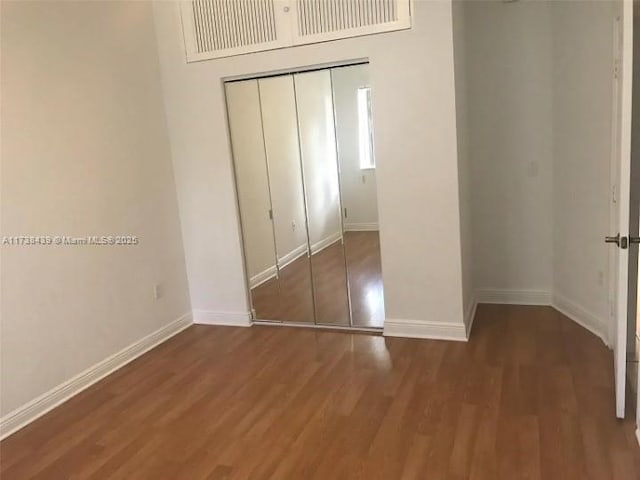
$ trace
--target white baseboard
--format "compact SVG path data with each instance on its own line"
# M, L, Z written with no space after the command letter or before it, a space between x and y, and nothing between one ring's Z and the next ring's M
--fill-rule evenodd
M611 348L611 345L609 341L606 323L575 303L558 294L554 294L552 302L552 306L561 313L591 332L601 338L604 343Z
M167 325L96 364L24 405L9 413L0 419L0 439L3 439L45 414L57 406L86 389L111 373L127 364L166 340L192 325L192 317L190 311Z
M220 312L205 310L193 310L193 323L197 324L208 325L230 326L249 327L252 325L251 316L250 312Z
M285 267L291 263L307 253L307 244L305 243L296 248L290 252L284 255L278 259L279 267L281 269Z
M442 322L396 319L385 319L383 336L414 338L442 340L467 341L466 327L463 323L455 324Z
M336 242L342 240L342 233L339 231L311 245L311 253L314 254L318 253Z
M344 231L378 231L379 227L378 223L344 223Z
M512 290L490 289L480 289L476 291L475 296L478 303L506 304L523 305L551 305L552 297L551 292L530 290Z
M274 265L257 274L250 278L249 284L252 289L264 283L277 275L277 269L275 265Z

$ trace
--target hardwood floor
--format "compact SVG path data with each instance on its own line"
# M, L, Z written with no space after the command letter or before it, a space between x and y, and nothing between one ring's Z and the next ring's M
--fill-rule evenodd
M378 231L344 232L344 244L336 242L312 256L310 261L305 255L280 270L280 275L252 289L252 303L258 319L268 320L313 323L315 318L316 324L349 326L349 293L351 297L351 313L353 326L382 328L384 319L384 308L379 239ZM347 289L347 278L349 283L350 294ZM313 292L310 286L313 281Z
M640 479L640 449L635 439L632 413L625 422L614 419L613 356L600 340L549 307L480 305L469 343L389 338L365 334L258 326L251 328L193 326L0 443L1 480L35 479L328 479L581 479Z

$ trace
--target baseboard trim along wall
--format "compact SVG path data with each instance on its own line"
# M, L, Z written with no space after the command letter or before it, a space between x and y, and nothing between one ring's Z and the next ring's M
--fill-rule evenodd
M462 323L458 324L441 322L399 319L387 319L384 323L384 328L383 332L384 336L441 340L467 341L467 327Z
M480 289L476 291L476 303L483 303L525 305L531 305L550 306L602 339L605 344L610 347L606 322L600 319L583 308L559 294L543 291L484 289Z
M24 405L9 413L0 419L0 440L5 438L99 381L175 335L193 324L190 311L162 328L161 328L89 368Z
M344 231L378 231L379 227L378 223L344 223Z
M605 321L603 321L580 306L569 300L565 297L559 294L553 294L552 306L561 313L602 339L602 340L610 349L612 346L609 340L608 330Z
M520 290L480 289L476 291L475 296L478 303L508 304L521 305L551 305L552 297L552 292L531 290Z
M252 324L251 316L250 312L221 312L205 310L193 310L193 323L196 324L208 325L229 326L250 327Z

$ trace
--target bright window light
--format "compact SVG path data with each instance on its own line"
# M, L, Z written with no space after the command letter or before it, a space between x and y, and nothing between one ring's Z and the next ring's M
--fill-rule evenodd
M375 168L375 162L373 150L373 134L371 108L371 91L370 87L360 87L357 92L358 114L359 157L360 169L371 169Z

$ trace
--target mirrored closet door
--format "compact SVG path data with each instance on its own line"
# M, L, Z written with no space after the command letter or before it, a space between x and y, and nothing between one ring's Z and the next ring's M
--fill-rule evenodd
M314 314L305 216L292 81L290 77L275 77L266 79L235 82L226 85L229 121L233 151L237 193L241 222L246 269L251 296L254 319L314 323Z
M303 169L304 186L307 203L307 215L316 316L316 323L350 325L349 304L341 211L340 191L331 82L331 72L327 70L313 71L294 75L300 144Z
M338 157L343 224L344 247L350 292L352 325L362 327L382 327L384 320L384 310L376 184L376 174L373 137L371 94L368 63L341 68L335 68L331 71Z
M381 328L383 324L384 312L378 229L370 90L367 64L357 65L238 81L226 82L227 105L247 277L254 319L264 321L307 323L332 326Z

